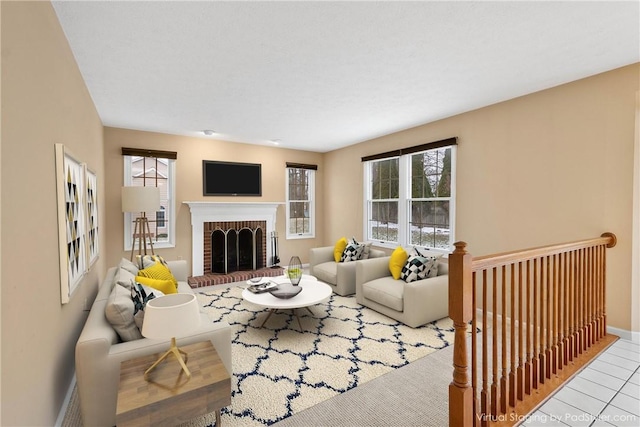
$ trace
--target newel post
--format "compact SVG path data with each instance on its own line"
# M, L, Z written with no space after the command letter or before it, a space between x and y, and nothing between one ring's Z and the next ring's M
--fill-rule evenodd
M453 356L453 380L449 387L449 427L473 427L474 412L473 407L473 390L470 384L468 369L467 340L467 326L472 318L474 308L472 304L472 257L465 249L467 245L465 242L455 242L455 252L449 255L449 316L454 322L455 336Z

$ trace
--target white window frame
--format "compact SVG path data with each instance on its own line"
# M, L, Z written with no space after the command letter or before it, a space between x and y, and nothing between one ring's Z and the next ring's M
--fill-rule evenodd
M452 251L455 240L456 196L456 162L457 156L456 145L446 146L451 150L451 194L449 198L433 198L427 200L449 200L449 207L450 243L448 248L437 248L426 246L419 246L411 244L411 235L410 231L411 211L410 207L413 200L419 201L425 199L411 199L411 156L428 151L416 152L393 157L399 157L399 187L398 210L398 241L385 241L377 239L373 239L370 233L369 218L371 218L372 197L371 178L372 180L371 166L374 162L387 159L372 160L364 162L363 187L364 202L363 211L363 234L367 241L373 241L378 246L389 248L394 248L398 246L407 247L415 246L437 252L448 253Z
M315 185L316 171L312 169L289 167L285 168L285 190L286 202L285 206L286 222L286 239L304 239L315 238L315 197ZM309 203L309 233L291 233L289 224L291 220L290 203L293 202L305 202ZM290 200L289 181L289 169L301 169L308 173L308 182L309 186L308 190L309 200Z
M167 225L167 230L168 240L164 242L153 242L154 249L175 248L176 230L175 184L175 159L162 159L167 161L167 195L168 199L167 206L165 210L165 222ZM133 221L132 213L126 212L123 213L124 219L124 251L131 251L132 247ZM124 167L124 186L131 186L133 177L132 174L132 161L136 156L123 155ZM168 214L169 220L166 219Z

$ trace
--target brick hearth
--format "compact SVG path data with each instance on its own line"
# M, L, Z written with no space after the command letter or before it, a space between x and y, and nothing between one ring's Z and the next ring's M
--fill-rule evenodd
M189 285L193 288L199 288L203 287L236 282L243 282L254 277L275 277L283 274L285 268L279 267L273 267L256 270L246 271L238 271L227 274L206 274L202 276L197 276L189 277L188 280Z

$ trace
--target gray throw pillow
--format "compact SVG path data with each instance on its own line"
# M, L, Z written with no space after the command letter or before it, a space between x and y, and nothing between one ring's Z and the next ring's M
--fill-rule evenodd
M130 289L115 283L106 304L105 311L105 316L119 336L123 342L131 341L142 338L140 331L135 323L134 316L134 304L131 298L131 293Z
M129 290L131 289L131 285L135 280L135 275L131 273L131 272L124 268L119 268L116 274L115 279L116 283L124 287Z
M135 276L137 275L139 270L136 264L135 264L129 260L124 258L122 258L118 266L120 268L122 268L126 270Z
M363 245L364 248L360 259L369 259L370 255L370 250L373 242L364 242L360 244Z

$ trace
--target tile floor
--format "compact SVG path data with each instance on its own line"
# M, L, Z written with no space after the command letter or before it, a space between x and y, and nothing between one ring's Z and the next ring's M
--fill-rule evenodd
M536 426L591 426L595 427L626 426L640 427L640 344L620 339L593 361L526 420L522 425L531 427Z

